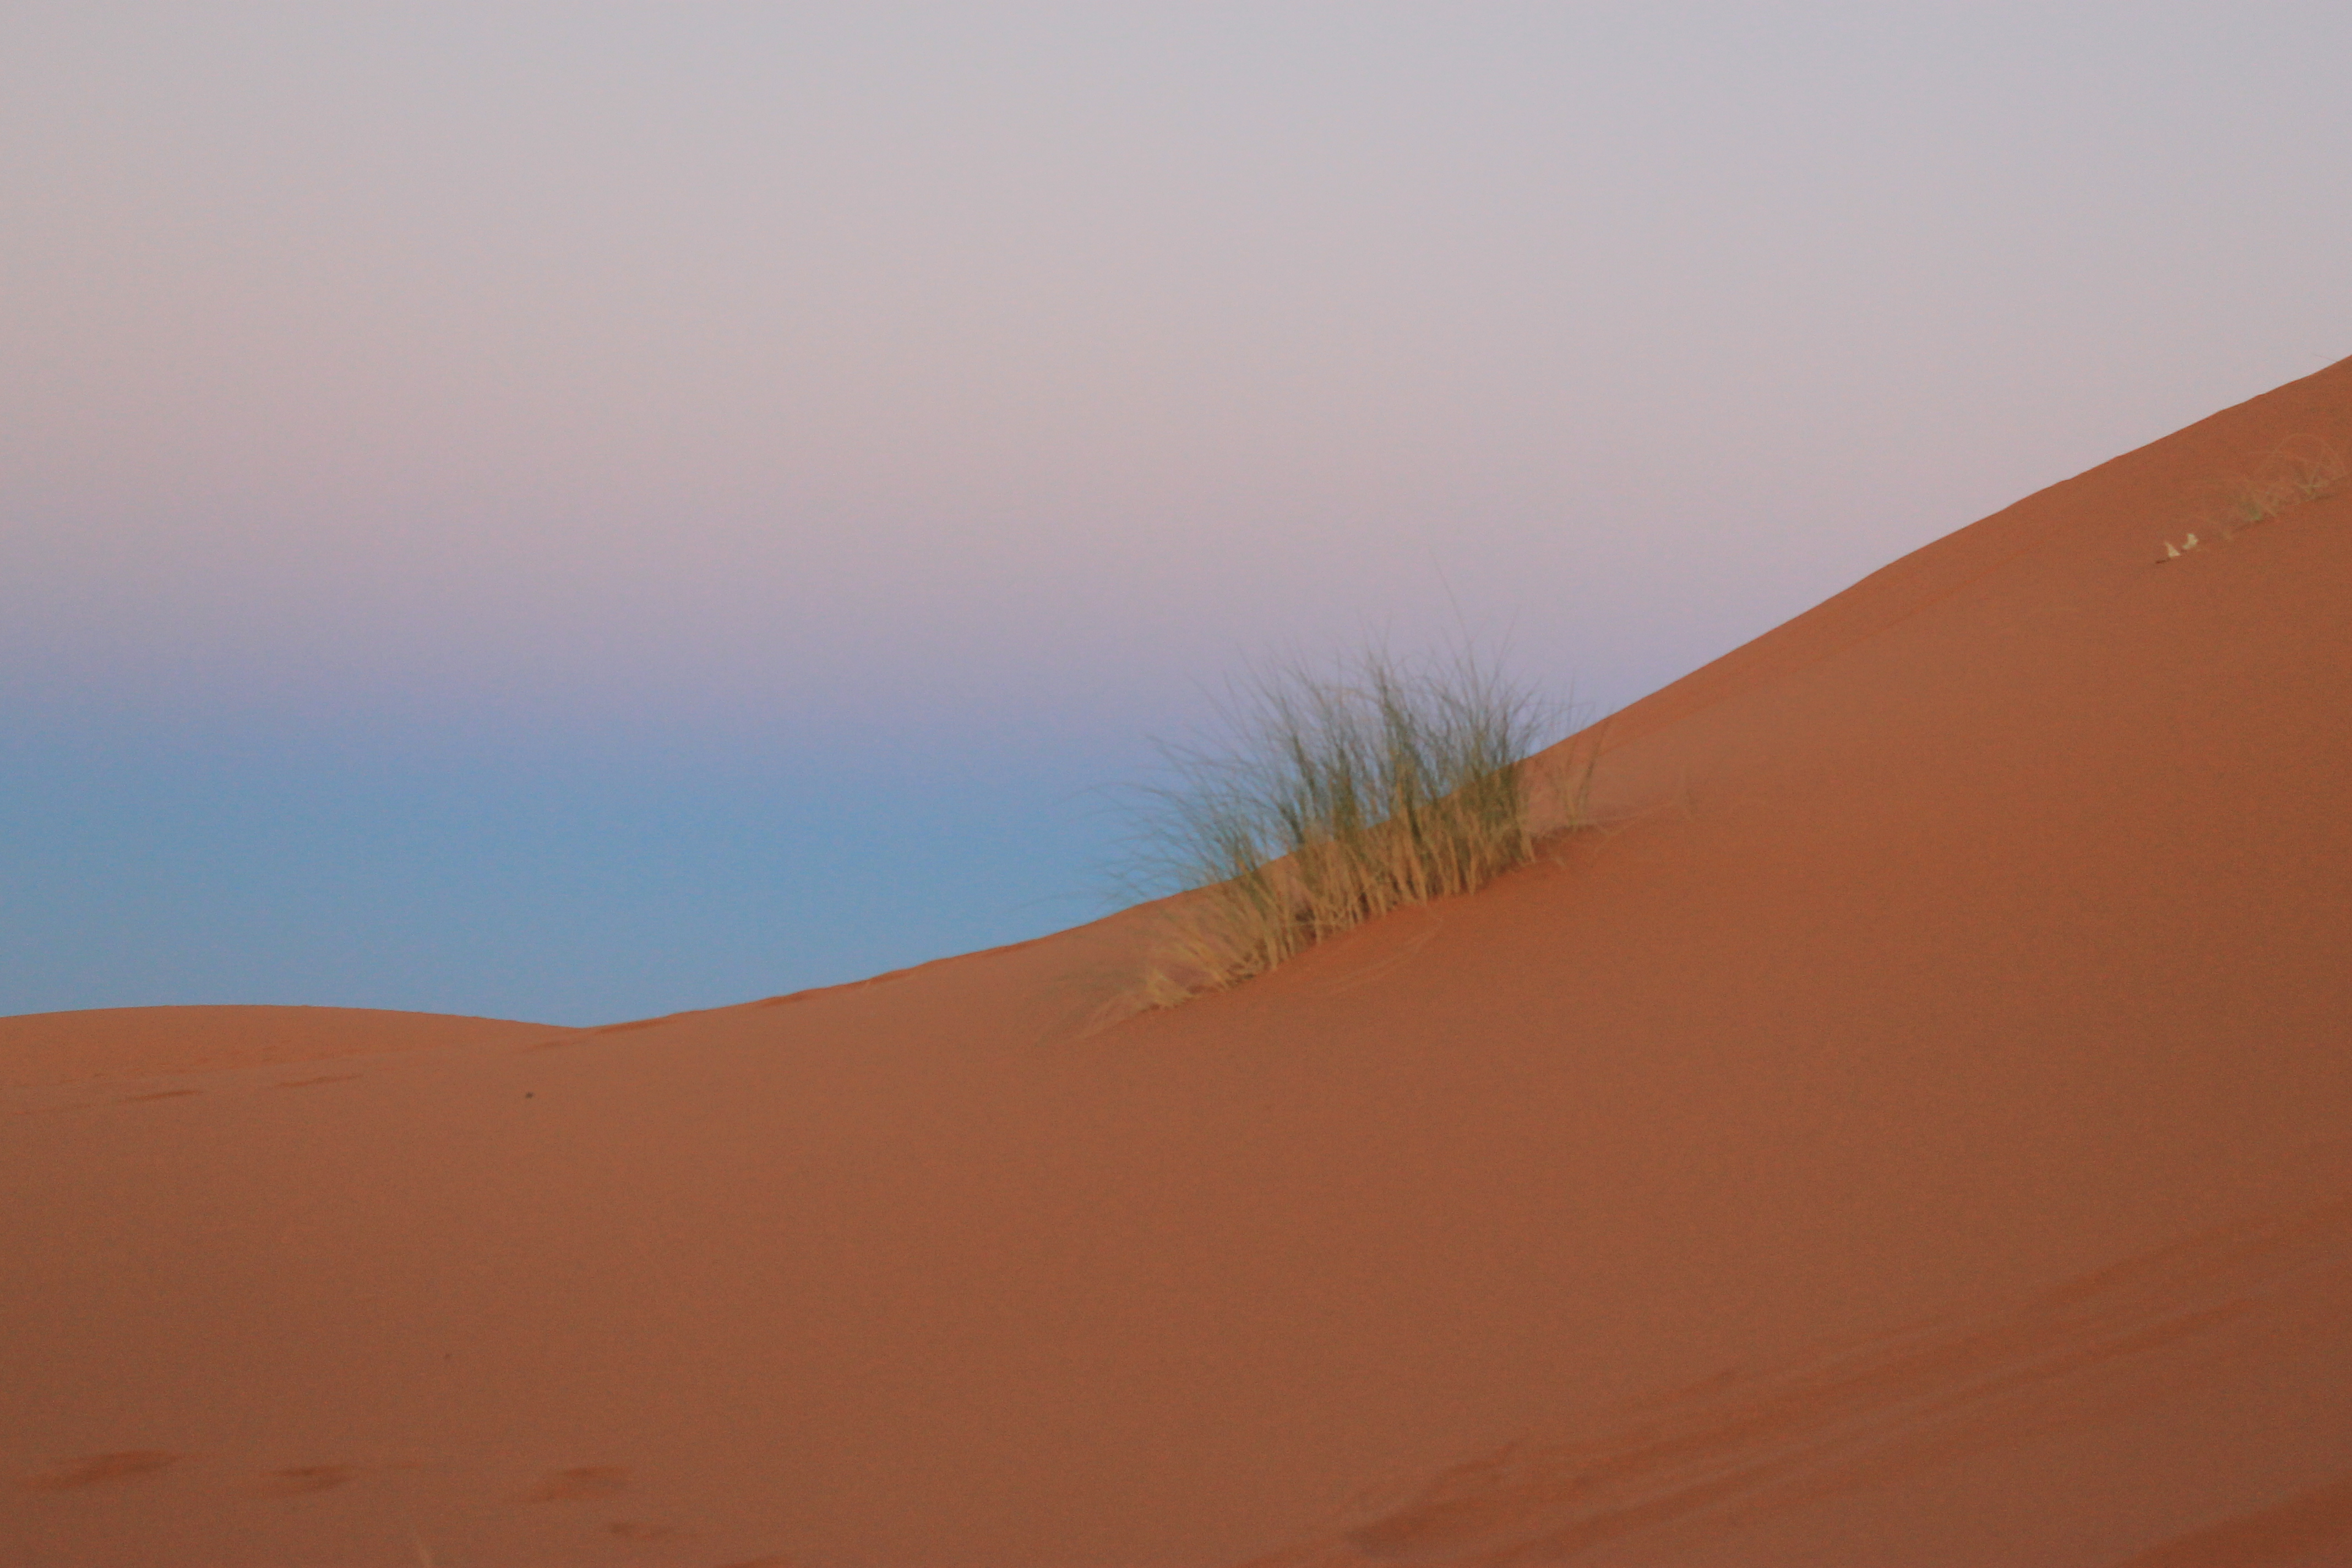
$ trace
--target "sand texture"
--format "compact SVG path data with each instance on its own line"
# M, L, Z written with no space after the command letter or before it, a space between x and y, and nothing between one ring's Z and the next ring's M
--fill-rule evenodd
M1384 920L1237 991L1104 1025L1149 912L848 987L588 1031L318 1009L148 1009L0 1021L0 1562L27 1564L789 1564L803 1568L1026 1564L2304 1564L2352 1563L2352 502L2343 491L2158 565L2207 488L2298 435L2352 449L2351 361L2068 480L1924 549L1616 717L1594 795L1607 824L1478 894Z

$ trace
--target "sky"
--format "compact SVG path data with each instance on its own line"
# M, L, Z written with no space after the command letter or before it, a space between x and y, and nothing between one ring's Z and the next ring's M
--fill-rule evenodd
M2343 202L2352 8L2328 4L1085 4L117 5L16 0L0 33L0 1014L165 1004L268 1003L406 1008L586 1024L744 1001L1040 934L1110 910L1157 742L1197 736L1227 680L1268 656L1474 643L1564 711L1591 719L1673 680L1929 541L2129 448L2352 353L2352 205Z

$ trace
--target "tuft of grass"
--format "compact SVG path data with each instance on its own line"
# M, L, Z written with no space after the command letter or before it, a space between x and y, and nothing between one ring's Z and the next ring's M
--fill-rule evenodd
M2347 478L2347 460L2333 446L2317 437L2299 436L2282 442L2250 473L2224 486L2218 525L2224 537L2265 521L2332 493Z
M1532 858L1537 839L1524 762L1548 713L1533 698L1465 651L1430 665L1405 666L1376 646L1323 674L1295 660L1262 671L1240 688L1225 713L1232 743L1215 751L1162 746L1181 782L1154 793L1149 862L1191 890L1167 902L1136 1001L1161 1008L1243 983L1326 939L1396 909L1471 890ZM1581 784L1555 807L1571 826L1582 820Z
M2178 558L2200 546L2200 531L2227 541L2241 532L2336 492L2348 477L2346 458L2335 446L2317 437L2304 435L2284 439L2249 473L2217 483L2210 489L2215 502L2189 521L2193 526L2180 545L2166 540L2158 563Z

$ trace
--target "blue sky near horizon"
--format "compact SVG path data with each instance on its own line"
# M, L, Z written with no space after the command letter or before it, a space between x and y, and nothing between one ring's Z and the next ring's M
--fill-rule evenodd
M1249 658L1384 636L1407 650L1469 633L1529 685L1596 711L1622 706L1917 546L2042 487L2352 353L2352 209L2334 198L2352 131L2352 15L2339 5L12 5L0 43L0 1014L176 1002L332 1003L591 1023L752 998L1042 933L1116 904L1121 796Z

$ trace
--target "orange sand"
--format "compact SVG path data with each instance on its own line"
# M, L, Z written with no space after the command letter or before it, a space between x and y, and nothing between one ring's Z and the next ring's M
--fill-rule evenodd
M2299 434L2352 447L2352 360L2065 482L1919 552L1623 713L1608 728L1596 802L1614 826L1471 898L1390 919L1228 995L1088 1030L1142 928L1138 915L851 987L590 1032L311 1009L144 1010L1 1022L0 1560L25 1564L2290 1564L2352 1562L2352 505L2343 493L2157 567L2200 488Z

